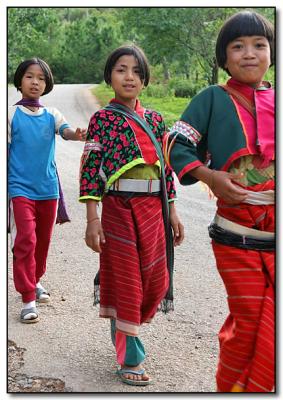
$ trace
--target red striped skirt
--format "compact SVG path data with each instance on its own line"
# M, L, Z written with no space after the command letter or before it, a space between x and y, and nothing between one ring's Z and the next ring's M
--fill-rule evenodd
M164 226L161 201L160 197L148 196L126 198L128 197L106 195L103 200L102 223L106 241L102 248L102 252L100 256L100 317L116 318L116 329L130 336L138 336L140 325L145 322L149 322L154 316L161 301L167 292L169 281L166 258L166 247Z
M275 263L274 252L258 251L241 249L220 244L212 242L218 270L225 285L228 297L228 304L230 313L219 333L220 353L219 361L216 375L218 391L223 392L237 391L254 392L271 392L274 388L275 363L274 358L275 337L274 330L275 315L274 306L274 285ZM256 227L261 230L274 232L274 205L251 206L242 204L235 207L224 206L219 202L218 214L230 220L249 227ZM257 185L261 191L261 185Z

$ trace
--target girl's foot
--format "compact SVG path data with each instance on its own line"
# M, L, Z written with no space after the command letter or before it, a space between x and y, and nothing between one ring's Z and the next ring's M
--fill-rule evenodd
M50 301L50 295L42 285L38 282L36 285L36 299L37 301L42 303L46 303Z
M147 385L151 383L151 381L148 375L146 374L144 369L143 369L141 364L137 366L133 366L121 365L121 367L117 372L123 382L132 385L142 386L143 385Z
M32 301L28 303L23 303L23 308L21 311L20 319L22 323L33 323L38 322L39 319L37 310L35 306L35 301Z

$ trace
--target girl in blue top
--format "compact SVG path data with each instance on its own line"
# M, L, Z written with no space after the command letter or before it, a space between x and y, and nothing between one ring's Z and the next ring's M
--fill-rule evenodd
M22 295L23 307L21 313L21 322L26 323L38 322L38 312L34 301L45 302L50 301L50 296L40 283L40 279L46 271L46 261L53 228L56 218L59 193L59 187L55 161L55 133L60 134L64 140L85 140L87 130L78 128L74 131L57 109L42 106L39 100L41 96L49 93L53 88L54 83L52 73L47 63L38 58L32 58L19 64L14 76L14 85L22 94L22 99L8 110L8 143L9 152L8 175L8 188L10 203L10 221L11 243L13 254L13 272L15 288Z

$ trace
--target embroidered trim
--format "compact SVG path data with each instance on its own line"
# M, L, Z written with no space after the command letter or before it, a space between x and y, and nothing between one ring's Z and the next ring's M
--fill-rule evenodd
M186 137L192 144L196 146L200 141L202 137L202 136L197 130L187 123L183 121L177 121L170 130L170 135L173 134L180 134Z

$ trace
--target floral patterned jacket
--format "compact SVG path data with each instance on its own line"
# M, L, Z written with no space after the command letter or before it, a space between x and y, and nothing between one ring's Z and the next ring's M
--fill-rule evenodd
M160 166L154 147L150 140L143 130L117 112L101 109L92 116L89 123L87 137L81 160L80 177L80 194L79 201L83 202L89 199L100 201L107 190L122 174L137 165L142 164L151 164ZM154 111L143 109L137 99L135 111L147 122L161 145L165 132L165 124L160 114ZM165 168L167 187L168 201L172 201L176 198L176 194L172 169L167 166Z

